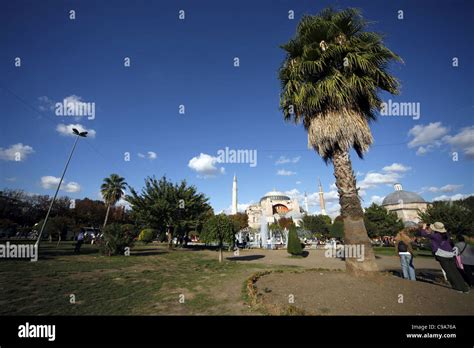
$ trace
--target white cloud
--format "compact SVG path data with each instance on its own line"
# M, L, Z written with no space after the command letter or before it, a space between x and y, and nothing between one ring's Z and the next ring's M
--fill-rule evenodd
M371 196L370 200L369 205L373 203L375 203L379 205L381 204L384 198L383 196L382 196L375 195Z
M200 155L191 159L188 164L189 168L195 171L201 176L205 178L213 177L220 173L224 175L225 171L224 167L217 168L216 165L218 162L218 158L200 152Z
M292 158L289 158L285 156L280 156L278 160L275 163L275 165L285 164L288 163L298 163L301 158L301 156L297 156Z
M148 151L146 154L146 155L142 153L137 153L138 157L143 158L147 158L151 160L155 160L157 158L157 154L156 153L152 151Z
M435 186L429 187L423 187L422 189L423 191L427 191L435 193L440 192L452 192L457 190L463 187L463 186L461 183L460 185L454 184L447 184L447 185L440 187L433 187Z
M450 195L452 196L447 195L443 195L433 198L432 201L453 201L463 199L468 197L474 195L473 193L469 194L462 194L458 193L460 194Z
M41 177L41 186L45 189L56 189L60 181L60 177L48 176L45 176ZM79 192L81 188L79 184L76 182L70 181L72 182L67 182L63 179L60 190L61 190L72 193L77 192Z
M399 181L400 175L399 173L391 172L386 173L368 172L362 181L360 181L358 186L362 189L366 189L373 188L380 185L389 184L393 184Z
M123 197L119 199L119 200L116 204L116 206L123 207L125 207L125 210L131 210L131 206L129 202L127 202ZM100 199L103 199L102 195L100 195Z
M75 128L80 132L88 131L87 137L94 138L96 134L96 131L92 129L87 129L80 124L71 124L67 125L63 124L58 124L56 128L56 129L61 135L66 136L75 136L73 132L73 128Z
M422 146L419 147L416 152L416 155L421 156L422 156L431 151L434 147L431 145L430 145L426 147Z
M297 173L295 172L283 169L281 169L277 171L277 175L283 176L287 176L296 175Z
M417 125L410 129L408 134L414 138L409 142L408 146L411 148L426 145L433 144L441 140L442 137L448 133L448 128L442 126L441 122L437 122L433 123L429 123L428 125Z
M54 102L49 97L45 96L40 96L39 98L38 96L39 105L38 107L40 111L46 111L51 110L51 112L54 108Z
M408 135L412 137L411 141L407 144L409 148L413 148L417 147L417 155L423 155L428 152L441 145L443 136L447 134L449 130L447 127L442 126L441 122L437 122L433 123L429 123L428 125L417 125L409 130Z
M18 179L15 177L8 177L4 179L6 180L4 181L13 182L14 182Z
M383 171L390 172L405 172L411 169L411 167L406 166L400 163L394 163L390 165L383 167Z
M239 203L237 206L237 211L240 212L245 212L248 207L253 204L255 204L255 202L253 201L251 201L247 203ZM230 215L232 212L232 207L231 205L225 209L220 212L225 214Z
M32 147L27 145L23 145L22 143L18 143L18 144L11 145L11 146L5 149L4 149L0 147L0 159L7 161L23 161L27 159L28 155L29 155L35 152L34 151Z
M470 159L474 159L474 126L469 126L471 127L466 127L462 129L459 133L453 136L446 136L442 139L447 143L450 144L453 148L462 150L466 156L466 157Z
M296 184L299 185L303 182L300 181L296 181Z

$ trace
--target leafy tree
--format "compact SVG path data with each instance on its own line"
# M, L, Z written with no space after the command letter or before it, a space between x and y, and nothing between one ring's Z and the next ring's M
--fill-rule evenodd
M165 177L163 177L158 180L152 176L145 179L145 186L140 193L130 187L131 194L125 198L131 204L132 212L132 217L142 226L155 229L163 233L165 230L168 234L168 244L171 249L174 236L182 239L186 239L190 231L201 231L204 221L212 214L212 209L208 203L208 199L203 193L198 193L196 187L187 185L186 181L174 184Z
M44 234L49 236L50 241L55 240L61 241L61 240L66 238L68 231L73 229L75 225L73 219L63 216L55 216L49 218L45 227ZM37 224L40 229L44 222L44 219Z
M327 235L329 232L329 228L331 224L331 221L329 217L325 215L305 215L302 220L303 221L303 225L305 229L310 231L314 236L314 234L318 234Z
M398 94L398 81L386 71L391 61L402 61L397 55L384 46L382 35L375 32L366 32L368 22L363 19L359 10L350 8L340 11L325 9L315 16L304 16L298 25L296 36L281 47L288 53L278 73L281 84L280 107L283 112L285 120L303 124L308 133L308 141L325 162L333 163L342 215L344 219L345 238L348 243L357 244L363 243L365 247L364 262L359 262L352 258L346 258L346 269L350 272L377 270L374 254L364 225L363 212L349 154L353 148L361 159L373 141L368 122L376 119L376 111L381 109L382 101L377 93L384 91L394 94Z
M283 231L286 227L288 230L291 226L295 226L293 219L291 218L292 217L288 218L283 217L278 220L278 224Z
M234 241L235 235L234 224L231 218L224 214L220 214L212 217L204 223L204 227L200 237L203 242L207 244L208 243L217 242L219 250L219 262L222 262L223 258L223 251L222 251L224 243L231 245Z
M124 178L119 176L118 174L112 174L103 180L103 184L101 186L101 193L104 200L107 206L107 210L103 226L104 227L106 226L110 210L110 207L115 205L122 197L126 188L127 183L126 183Z
M229 215L234 224L235 230L237 232L247 227L248 227L248 218L247 214L239 212L238 213L233 215Z
M296 227L293 225L289 227L288 240L287 252L294 256L298 255L302 255L303 251L300 239L298 238L297 233Z
M472 200L464 200L462 201L456 201L452 202L438 201L433 202L424 213L420 212L419 215L423 222L431 224L438 221L442 222L450 233L457 235L462 234L470 236L474 236L474 210L468 208L471 204Z
M18 228L18 224L8 219L0 219L0 234L4 235L2 236L10 237L14 236L16 233Z
M331 226L329 230L329 236L334 238L338 238L339 239L344 237L344 224L342 220L335 220L333 224Z
M364 219L367 230L369 237L373 238L374 237L387 235L394 236L404 227L403 223L394 212L390 212L383 207L374 203L365 210Z
M281 230L281 228L279 224L275 222L274 222L270 224L268 228L269 230L273 231L277 231Z

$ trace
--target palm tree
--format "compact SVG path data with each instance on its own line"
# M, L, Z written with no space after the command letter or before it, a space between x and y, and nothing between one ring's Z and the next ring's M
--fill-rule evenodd
M127 185L124 178L119 176L118 174L112 174L108 177L103 179L103 183L101 186L101 193L104 200L107 206L107 210L103 226L104 227L106 226L109 214L110 207L116 204L124 194L124 191Z
M364 245L364 262L359 262L353 258L346 258L346 268L350 272L377 270L375 259L363 220L363 212L349 154L353 148L361 159L373 141L368 122L376 119L376 113L381 107L381 100L378 95L378 91L386 91L393 94L398 94L398 81L386 71L388 64L393 61L402 61L400 57L384 46L381 34L365 31L367 23L362 17L359 10L350 8L342 11L326 9L315 16L304 16L298 26L296 36L281 47L286 51L287 55L279 71L279 78L281 82L280 107L283 112L285 120L303 124L308 133L308 143L325 161L333 164L344 226L345 244Z

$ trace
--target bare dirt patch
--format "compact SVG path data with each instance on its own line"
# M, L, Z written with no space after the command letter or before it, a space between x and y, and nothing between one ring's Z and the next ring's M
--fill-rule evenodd
M296 273L287 271L280 273L273 273L260 277L255 284L257 288L257 294L263 307L269 314L297 314L318 315L474 315L474 290L467 294L460 293L446 286L417 281L404 280L389 273L377 273L365 276L355 277L345 272L327 271L308 271Z

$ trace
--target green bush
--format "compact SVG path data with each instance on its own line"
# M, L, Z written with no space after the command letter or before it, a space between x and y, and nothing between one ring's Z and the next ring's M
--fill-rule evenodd
M106 226L103 232L103 240L101 241L100 250L102 254L110 256L115 255L124 255L126 247L133 247L133 238L134 240L133 230L130 230L128 225L121 225L117 223L114 223Z
M148 229L143 229L140 233L138 237L138 241L140 241L146 243L146 244L151 242L154 238L155 234L155 231L152 229L146 228Z
M343 221L335 220L332 226L330 227L329 232L329 236L335 238L343 238L344 236L344 225Z
M289 230L288 239L288 244L287 251L292 255L302 255L303 251L301 243L297 235L296 227L293 225L294 226L290 226Z

